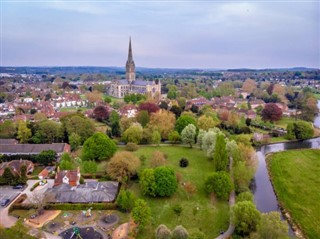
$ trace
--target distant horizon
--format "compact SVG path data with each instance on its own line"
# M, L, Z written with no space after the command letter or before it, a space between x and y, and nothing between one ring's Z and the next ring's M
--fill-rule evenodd
M320 70L320 68L303 66L283 67L269 67L255 68L245 67L225 68L210 68L190 67L152 67L136 66L136 69L165 69L176 70L174 69L181 70L212 70L216 71L223 70L262 70L289 69L297 69L295 68L301 69L299 68L305 69ZM84 67L109 68L118 68L125 69L125 66L114 66L110 65L105 66L93 65L41 65L28 66L26 65L18 65L16 66L12 65L9 65L5 66L0 66L0 68L15 68L13 67L20 68L52 68L59 67L64 68L73 67L77 68Z

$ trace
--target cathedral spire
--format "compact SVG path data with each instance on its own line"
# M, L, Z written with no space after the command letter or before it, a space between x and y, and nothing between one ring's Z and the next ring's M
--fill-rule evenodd
M126 78L130 84L135 80L135 65L133 59L132 51L131 40L131 36L129 39L129 43L128 58L126 64Z
M128 62L132 62L133 60L132 51L131 40L131 36L129 39L129 45L128 58Z

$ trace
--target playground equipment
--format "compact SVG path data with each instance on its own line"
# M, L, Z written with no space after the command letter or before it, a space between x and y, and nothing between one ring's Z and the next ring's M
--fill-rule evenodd
M91 213L92 207L91 207L87 210L82 211L82 214L87 217L91 217Z
M78 236L75 238L78 238L83 239L80 234L80 231L78 227L73 227L73 232L70 238L71 239L72 239L74 235Z

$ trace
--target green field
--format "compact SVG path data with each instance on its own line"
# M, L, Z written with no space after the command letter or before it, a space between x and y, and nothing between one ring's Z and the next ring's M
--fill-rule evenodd
M153 150L160 150L168 156L168 161L167 165L172 167L176 172L181 174L182 178L177 191L171 198L151 198L141 195L140 189L137 182L132 183L129 187L137 196L146 200L151 208L152 212L152 219L150 225L145 228L143 233L139 234L138 238L153 238L156 227L161 224L167 225L171 230L178 225L183 225L189 231L192 229L198 228L204 232L208 238L213 238L219 234L220 230L226 231L228 227L229 217L229 211L228 202L219 202L215 200L211 200L205 193L203 189L203 185L206 177L210 172L213 172L213 163L206 156L204 152L198 149L191 149L186 147L172 146L161 146L157 147L145 146L134 152L138 156L145 155L147 159L144 167L148 167ZM188 197L181 184L188 181L192 182L197 188L197 192L188 199ZM178 219L172 210L172 206L177 204L181 205L183 209L182 215ZM179 168L179 161L183 156L189 160L189 166L186 168ZM198 206L199 210L195 210Z
M320 238L320 225L319 227L320 218L320 150L311 150L292 150L274 154L269 158L268 163L274 187L281 204L290 214L295 222L300 225L307 238Z

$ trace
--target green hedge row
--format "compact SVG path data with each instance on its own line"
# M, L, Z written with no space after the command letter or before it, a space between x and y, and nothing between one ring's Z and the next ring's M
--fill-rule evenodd
M30 189L30 191L34 191L34 190L38 185L39 187L40 182L36 182Z

